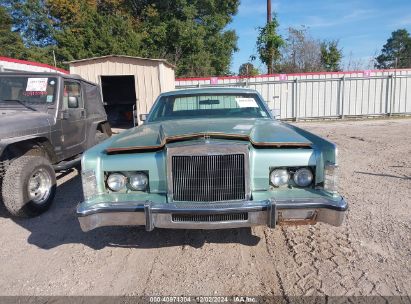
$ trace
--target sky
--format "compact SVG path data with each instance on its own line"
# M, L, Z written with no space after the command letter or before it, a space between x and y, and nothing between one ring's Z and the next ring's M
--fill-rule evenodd
M272 9L277 15L279 23L279 32L284 38L288 27L299 27L303 25L309 28L309 32L313 38L323 40L339 40L339 44L343 51L343 66L347 66L349 61L363 64L363 68L369 68L370 59L377 55L393 31L400 28L404 28L411 32L411 0L327 0L272 0ZM238 36L238 52L234 53L231 69L233 73L238 73L239 66L243 63L248 62L251 55L257 55L255 44L258 32L257 27L266 24L266 0L241 0L238 13L234 16L233 21L227 28L235 29ZM254 64L261 72L266 73L266 67L257 60Z

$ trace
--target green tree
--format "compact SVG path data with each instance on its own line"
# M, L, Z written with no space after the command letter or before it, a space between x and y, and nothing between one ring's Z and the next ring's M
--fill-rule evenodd
M78 59L115 54L135 56L141 55L141 35L134 30L131 21L123 16L100 14L93 8L85 6L82 11L88 17L75 19L70 25L65 26L60 30L55 32L54 39L56 40L57 56L59 61L68 61Z
M224 29L238 10L239 0L103 0L0 0L0 4L7 7L13 18L13 25L20 33L26 46L30 47L33 51L32 55L49 54L54 50L60 67L64 61L111 54L117 54L158 58L164 58L177 65L176 76L194 76L225 75L230 73L229 69L233 52L237 50L237 38L235 31Z
M228 74L233 52L237 50L237 37L234 31L224 29L231 20L232 16L237 12L239 1L235 0L222 1L212 0L180 0L176 1L166 0L134 0L129 3L134 18L141 21L141 28L144 36L143 43L147 54L152 57L165 58L177 66L176 76L197 76L224 75Z
M114 0L101 1L85 0L7 0L2 2L6 4L13 17L14 25L20 33L29 50L24 59L28 59L51 64L53 60L52 52L55 50L58 66L65 67L64 61L113 54L122 54L134 56L141 55L141 34L137 33L130 16L126 14L121 14L119 10L110 13L106 11L118 6L118 1Z
M17 32L12 32L12 19L4 8L0 6L0 56L12 57L19 59L25 59L27 56L27 51L20 36Z
M280 48L284 45L284 41L277 31L279 25L276 17L274 14L273 21L269 22L263 27L259 27L259 34L257 40L257 50L261 61L267 66L268 74L272 74L274 70L274 66L281 56L280 52Z
M13 26L12 21L12 17L8 13L4 7L0 7L0 56L4 56L19 59L36 61L51 64L53 64L52 47L48 47L26 46L23 42L23 40L18 31L12 31Z
M321 44L321 63L323 67L326 71L340 71L341 69L340 65L341 63L342 55L342 51L343 50L338 47L338 43L337 39L332 41L323 41Z
M54 44L53 35L53 23L52 16L50 16L47 7L47 2L44 0L0 0L0 4L4 7L8 7L8 10L13 20L13 26L15 31L19 32L26 46L42 47Z
M411 67L411 38L409 32L405 29L400 29L392 32L391 36L383 47L380 55L376 59L375 67L379 69L400 68L404 68Z
M248 77L251 76L255 76L259 75L259 70L256 68L255 68L253 64L249 62L242 64L239 68L239 76L244 76Z

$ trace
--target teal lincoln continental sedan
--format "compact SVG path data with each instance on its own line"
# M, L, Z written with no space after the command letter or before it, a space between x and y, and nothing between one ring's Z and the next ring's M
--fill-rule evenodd
M82 230L87 231L104 226L143 225L149 232L155 228L214 229L246 227L264 225L274 228L278 224L312 224L322 222L337 226L341 225L348 206L344 199L337 193L337 148L333 143L294 126L275 120L261 96L255 90L232 88L207 88L181 90L161 94L148 115L140 115L144 124L113 137L87 151L82 158L82 178L84 201L77 206L77 214Z

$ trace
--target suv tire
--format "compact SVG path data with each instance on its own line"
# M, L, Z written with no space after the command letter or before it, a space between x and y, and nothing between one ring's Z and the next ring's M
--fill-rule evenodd
M42 156L32 155L24 155L13 160L7 169L2 182L2 192L3 202L6 208L12 215L20 217L33 217L42 213L48 209L52 203L56 192L56 179L54 170L48 159Z

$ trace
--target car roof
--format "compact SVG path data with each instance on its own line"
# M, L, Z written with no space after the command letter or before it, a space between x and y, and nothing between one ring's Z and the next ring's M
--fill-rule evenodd
M161 96L185 95L209 94L217 93L222 94L220 93L233 94L239 93L242 94L258 94L258 92L254 90L246 88L226 87L209 87L207 88L198 88L182 89L166 92L161 94Z

